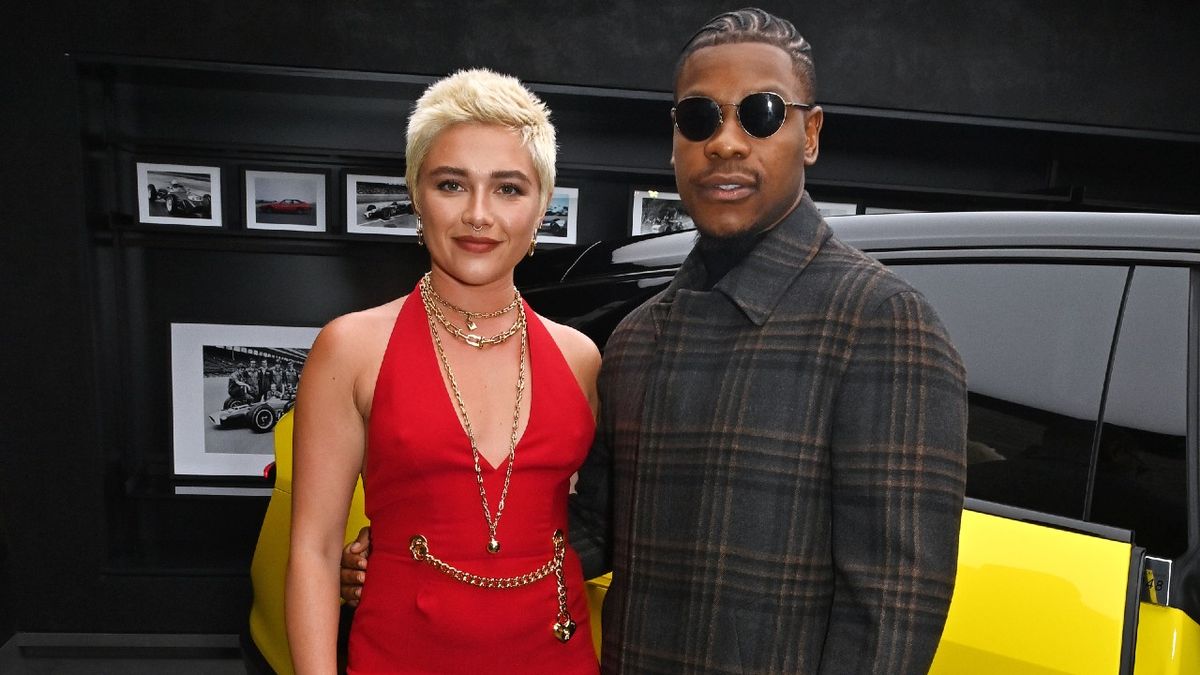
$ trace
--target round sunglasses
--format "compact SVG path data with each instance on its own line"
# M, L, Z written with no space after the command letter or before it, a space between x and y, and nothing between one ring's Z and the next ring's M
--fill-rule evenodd
M675 126L686 139L696 142L703 141L711 137L723 123L722 107L733 106L740 126L750 136L761 139L770 137L782 127L787 115L787 108L791 106L807 110L812 109L814 104L785 101L780 95L772 92L757 92L744 97L740 103L721 104L710 98L701 96L686 97L678 101L672 109L672 116Z

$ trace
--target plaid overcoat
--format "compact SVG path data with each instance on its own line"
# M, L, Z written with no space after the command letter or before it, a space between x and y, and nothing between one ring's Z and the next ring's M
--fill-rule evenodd
M897 675L926 672L938 643L953 589L965 478L966 393L964 368L941 323L921 295L873 259L836 239L806 194L797 209L771 231L710 291L701 291L706 272L697 252L691 253L668 288L626 317L607 343L600 379L602 418L597 443L581 471L572 507L571 539L590 575L612 567L614 579L603 608L602 671L609 673L832 673Z

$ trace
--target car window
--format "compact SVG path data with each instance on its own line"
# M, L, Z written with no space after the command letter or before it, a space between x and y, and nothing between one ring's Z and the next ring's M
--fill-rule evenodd
M1083 517L1092 440L1095 432L1109 353L1128 267L1112 266L1022 263L1004 264L891 264L892 268L927 296L946 326L966 365L969 391L968 496L1075 518Z
M1140 266L1135 271L1122 320L1105 411L1090 520L1134 530L1136 541L1155 556L1175 558L1187 549L1186 466L1186 417L1188 298L1188 269Z

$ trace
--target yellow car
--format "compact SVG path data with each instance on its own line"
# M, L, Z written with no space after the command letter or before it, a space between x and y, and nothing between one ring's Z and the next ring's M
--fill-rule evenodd
M1200 674L1200 344L1200 215L980 212L830 217L829 222L838 237L875 257L920 290L934 305L963 357L968 371L969 405L967 503L963 518L956 585L947 624L931 670L935 674L1079 673ZM695 241L693 232L638 237L546 252L516 270L525 298L544 315L582 330L601 346L622 316L666 285ZM290 672L282 609L290 504L290 415L276 427L277 481L253 563L255 594L251 623L252 640L275 671ZM595 632L605 584L603 579L589 582ZM364 522L358 492L346 538Z

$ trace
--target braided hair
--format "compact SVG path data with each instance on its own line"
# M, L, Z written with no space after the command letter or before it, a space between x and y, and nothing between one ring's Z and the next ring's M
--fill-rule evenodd
M816 81L810 43L799 34L791 22L758 8L750 7L723 13L714 17L692 35L683 48L678 58L675 69L675 79L677 80L684 64L691 54L702 48L725 44L759 42L779 47L790 56L795 71L800 80L807 88L810 99L815 96Z

